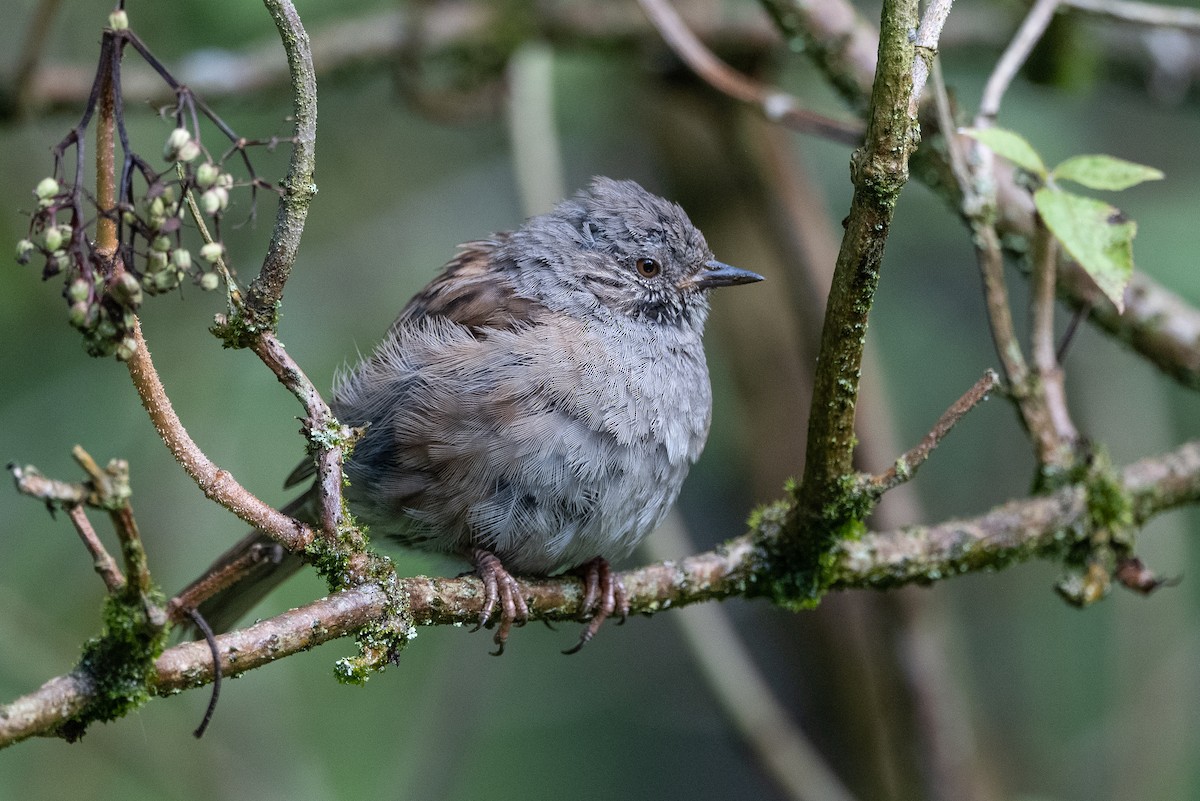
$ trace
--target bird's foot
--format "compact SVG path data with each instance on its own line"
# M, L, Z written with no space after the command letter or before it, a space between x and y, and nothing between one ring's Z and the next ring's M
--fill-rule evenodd
M488 623L494 611L499 603L499 619L497 629L493 639L498 648L492 655L501 655L513 625L524 625L529 615L529 609L518 582L504 567L499 558L487 550L476 548L469 553L477 574L484 584L484 601L476 631Z
M607 560L602 557L596 557L573 571L580 575L584 583L585 592L581 610L582 614L585 618L590 614L591 618L581 634L577 644L562 653L567 654L575 654L596 635L603 622L615 613L620 617L620 624L624 623L629 611L628 597L620 577L613 572Z

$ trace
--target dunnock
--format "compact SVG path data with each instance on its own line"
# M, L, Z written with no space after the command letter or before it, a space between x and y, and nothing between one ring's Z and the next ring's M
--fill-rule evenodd
M678 205L649 193L635 182L596 178L588 188L511 232L466 244L441 273L406 305L382 342L358 366L338 378L332 406L342 423L366 428L346 465L350 509L371 530L417 548L463 555L471 560L486 587L481 626L500 603L500 621L494 638L501 650L513 623L523 623L529 612L512 573L543 576L566 569L579 569L586 586L585 610L593 615L574 652L591 638L607 616L628 611L624 591L607 562L627 555L665 516L705 442L710 423L711 389L701 340L711 288L762 280L759 275L715 261L706 241ZM301 563L289 556L279 563L263 560L253 584L236 585L200 607L215 627L226 627ZM214 569L267 542L256 532L219 559ZM312 491L289 509L304 516Z

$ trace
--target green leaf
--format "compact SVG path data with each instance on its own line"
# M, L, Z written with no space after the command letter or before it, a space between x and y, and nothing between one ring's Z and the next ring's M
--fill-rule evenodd
M961 129L960 133L976 140L983 144L1005 159L1043 179L1047 177L1047 170L1040 156L1025 139L1015 132L1005 129L992 127L980 129L976 128Z
M1052 172L1053 178L1072 181L1092 189L1117 191L1125 189L1149 180L1161 180L1164 176L1163 172L1155 168L1105 155L1080 155L1068 159L1056 166Z
M1124 307L1124 293L1133 272L1132 241L1136 233L1136 223L1128 219L1115 207L1101 201L1044 186L1034 192L1034 199L1037 210L1047 227L1062 244L1068 254L1077 261L1120 312Z

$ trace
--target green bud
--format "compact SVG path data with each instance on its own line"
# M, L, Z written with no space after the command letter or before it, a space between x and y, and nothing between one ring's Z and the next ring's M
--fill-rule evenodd
M129 226L133 226L136 222L137 218L134 212L130 211L126 211L122 213L122 220L125 224Z
M90 304L84 300L72 303L69 308L69 321L72 326L78 329L83 329L88 327L89 314Z
M216 272L206 272L201 275L199 283L202 290L211 291L217 289L221 283L218 275Z
M69 268L71 264L71 259L65 251L57 250L50 257L55 272L60 272Z
M202 193L200 200L201 207L208 215L214 215L223 210L227 207L229 199L228 191L218 186L215 186Z
M161 196L153 198L148 207L149 216L154 217L164 217L166 213L166 208L165 203Z
M155 238L151 243L152 250L165 253L170 251L172 242L169 236L161 235Z
M108 24L111 29L115 31L127 30L129 26L129 22L127 12L123 9L116 9L108 16Z
M182 158L181 151L190 144L195 145L192 141L191 133L185 128L180 127L173 130L169 135L164 146L164 159L169 162L174 162L188 159Z
M160 272L166 268L169 262L169 258L167 253L161 251L153 250L148 254L147 265L148 272Z
M213 186L218 180L221 174L219 168L211 162L206 162L197 167L195 177L197 186L202 189L207 189Z
M124 306L134 308L140 305L143 299L141 287L137 279L129 273L122 273L118 279L114 282L111 288L112 295Z
M115 351L115 355L118 360L127 361L137 352L138 344L134 338L130 337L124 337L117 345Z
M172 253L172 261L176 267L183 271L187 271L191 269L192 265L191 253L186 249L179 248Z
M102 311L95 327L95 334L97 338L104 339L111 339L116 336L117 330L115 325L105 312Z
M68 286L67 295L70 300L75 303L86 301L90 298L92 286L90 282L82 278L77 278Z
M174 289L178 284L178 277L175 271L165 270L154 274L154 290L157 292L164 292Z
M20 264L24 264L28 262L32 253L35 249L35 245L30 239L22 239L17 243L16 252L16 259Z
M58 195L60 189L59 185L53 177L48 177L41 180L37 186L35 192L39 200L49 200Z
M210 263L215 263L222 258L223 252L223 248L221 244L216 242L208 243L201 247L200 252L201 258Z
M63 237L61 231L58 227L50 227L45 230L42 237L44 246L47 250L56 251L60 249L63 243Z
M234 180L231 173L226 172L219 175L216 182L216 185L228 191L228 190L233 188Z
M178 160L184 162L190 162L194 160L200 155L201 151L199 146L195 141L190 141L178 150Z

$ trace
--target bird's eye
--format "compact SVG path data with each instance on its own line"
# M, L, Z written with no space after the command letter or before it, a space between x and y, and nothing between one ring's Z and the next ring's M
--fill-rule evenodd
M661 271L661 264L656 260L649 257L643 257L636 260L636 268L640 275L647 278L652 278L658 275Z

